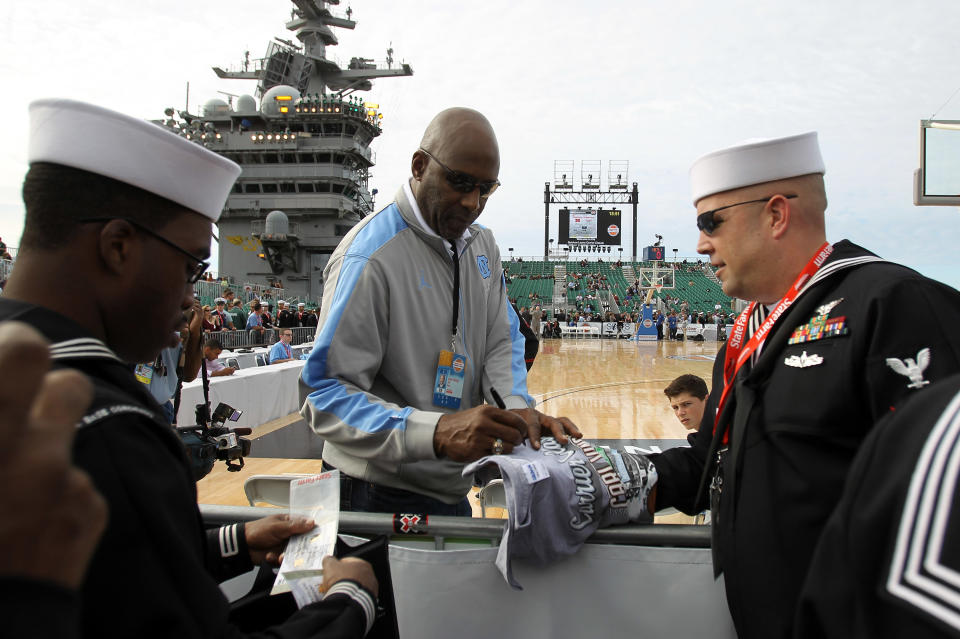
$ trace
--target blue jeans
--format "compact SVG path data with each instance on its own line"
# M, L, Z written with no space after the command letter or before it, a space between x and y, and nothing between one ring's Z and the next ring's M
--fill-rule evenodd
M471 517L473 512L466 496L459 502L453 505L445 503L428 496L401 489L389 487L350 477L340 472L340 506L342 511L438 515L443 516L458 516ZM332 466L324 462L323 471L334 470Z

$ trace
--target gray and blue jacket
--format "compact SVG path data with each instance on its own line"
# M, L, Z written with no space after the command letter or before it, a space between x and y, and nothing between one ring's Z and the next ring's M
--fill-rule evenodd
M393 203L357 224L336 248L324 272L324 291L317 336L301 377L301 394L306 396L301 412L309 426L325 440L323 458L351 477L427 495L451 504L463 499L470 487L471 479L462 477L463 464L436 457L433 442L435 428L440 416L453 410L432 405L439 353L451 345L453 262L444 240L423 230L402 188ZM474 223L460 255L460 293L456 351L467 356L461 411L482 404L491 386L496 388L509 409L535 406L527 391L523 336L508 301L499 252L492 231Z

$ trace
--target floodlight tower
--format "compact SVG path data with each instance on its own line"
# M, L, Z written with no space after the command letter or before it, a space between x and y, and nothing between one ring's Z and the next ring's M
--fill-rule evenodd
M638 250L637 235L638 186L636 182L632 182L632 188L628 188L629 180L629 162L624 160L608 160L607 187L605 191L602 187L601 180L602 161L596 160L582 160L581 164L579 189L575 183L574 176L575 162L571 160L554 160L554 182L545 182L544 199L545 208L544 231L544 260L549 259L549 221L551 204L632 204L632 229L633 256L632 261L637 261Z

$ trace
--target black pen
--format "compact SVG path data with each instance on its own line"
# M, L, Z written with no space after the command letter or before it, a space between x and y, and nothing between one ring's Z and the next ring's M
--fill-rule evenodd
M506 409L505 403L503 401L501 397L492 385L489 390L491 395L499 409Z

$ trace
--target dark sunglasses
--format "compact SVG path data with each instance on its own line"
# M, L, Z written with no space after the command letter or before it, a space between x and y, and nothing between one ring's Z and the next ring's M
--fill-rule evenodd
M191 268L188 276L187 283L193 284L199 280L209 267L209 263L187 251L171 241L132 219L123 217L96 217L92 218L79 219L79 223L93 223L108 222L117 219L126 221L140 231L163 243L189 258L195 263Z
M715 214L726 209L753 203L769 202L775 195L760 199L752 200L728 205L704 212L698 215L696 220L697 228L710 237L724 220L715 218ZM790 199L797 198L797 195L786 195L785 198Z
M425 149L421 148L419 150L436 162L446 171L446 179L450 186L455 190L462 193L471 193L475 190L479 190L481 198L487 198L494 193L501 184L498 180L487 182L478 181L475 177L463 172L451 169Z

